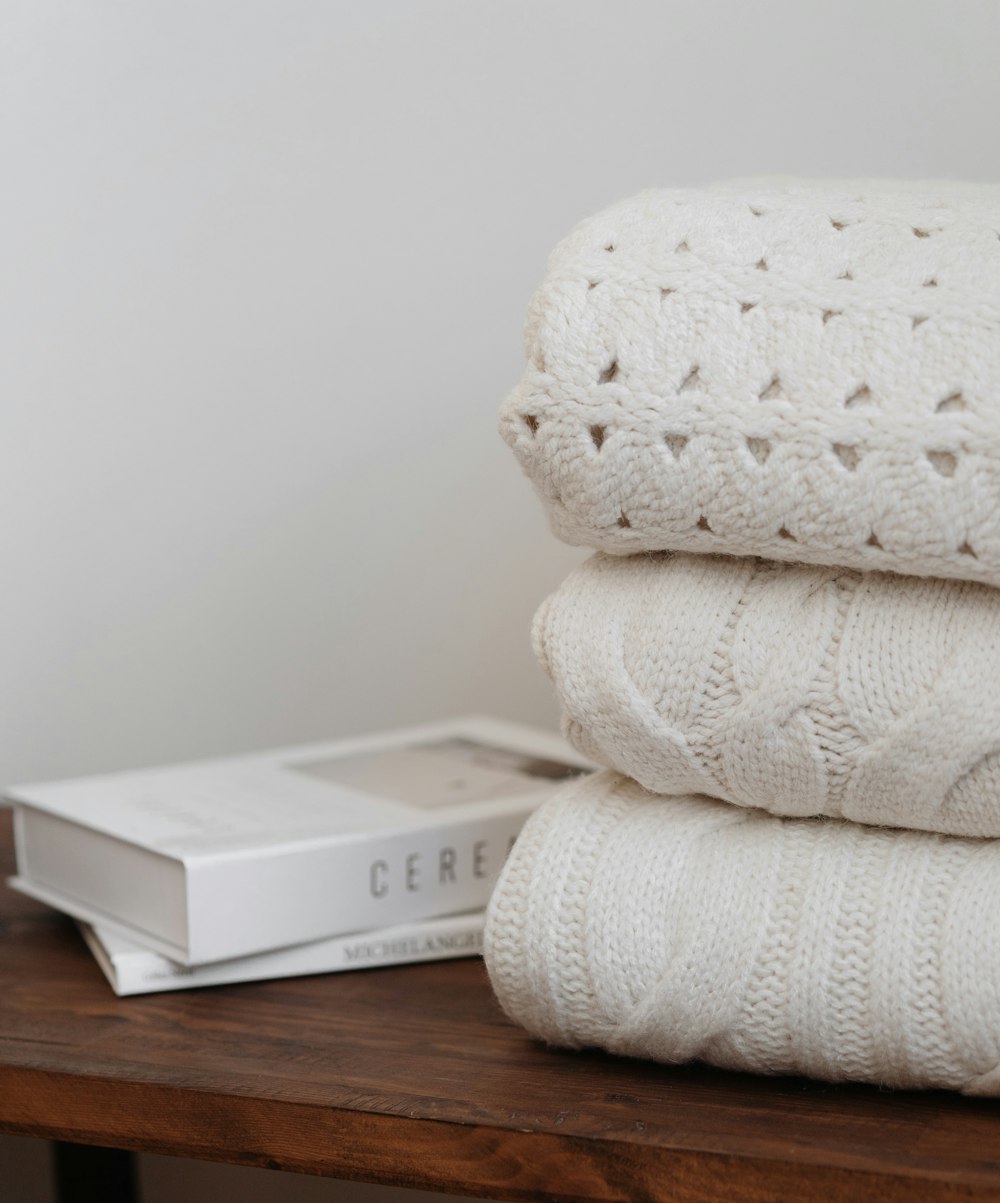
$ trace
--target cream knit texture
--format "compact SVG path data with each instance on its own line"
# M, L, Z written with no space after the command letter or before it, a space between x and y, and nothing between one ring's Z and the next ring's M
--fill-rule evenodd
M599 1046L618 1053L676 1063L696 1059L729 1068L871 1082L900 1087L946 1087L972 1094L1000 1095L1000 843L871 828L831 819L788 820L698 797L656 798L616 773L605 772L564 787L530 818L502 871L486 917L486 962L498 999L509 1016L537 1037L565 1047Z
M1000 590L970 582L934 580L721 556L663 553L623 558L598 554L576 569L535 615L534 650L555 685L564 712L563 733L585 756L633 777L650 791L671 794L695 792L789 816L833 815L862 822L980 837L1000 835Z
M552 254L543 283L531 303L525 334L528 368L503 408L501 430L544 500L554 529L563 539L616 554L670 548L1000 583L1000 186L947 183L752 181L702 189L651 191L615 205L580 224Z

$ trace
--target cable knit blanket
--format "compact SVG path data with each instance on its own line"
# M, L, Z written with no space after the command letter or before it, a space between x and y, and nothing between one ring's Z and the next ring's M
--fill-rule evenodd
M557 535L615 554L664 549L714 552L1000 583L1000 185L778 182L644 193L583 221L555 251L529 312L526 330L527 372L504 406L501 431L543 497Z
M537 612L533 632L536 654L553 680L564 710L563 732L585 756L627 774L652 791L670 794L696 792L789 816L833 815L863 822L981 837L1000 835L1000 591L980 584L778 563L746 558L663 553L625 558L597 555L577 569Z
M599 1046L614 1052L672 1062L700 1059L723 1067L911 1087L947 1087L973 1094L1000 1095L1000 843L908 832L890 832L827 819L787 820L697 797L655 798L618 774L605 772L565 787L529 819L501 875L487 916L486 961L497 996L508 1015L538 1037L566 1047Z

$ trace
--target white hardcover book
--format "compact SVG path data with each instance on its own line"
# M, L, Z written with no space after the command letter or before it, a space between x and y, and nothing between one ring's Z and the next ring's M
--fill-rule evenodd
M332 972L480 955L482 949L483 911L476 911L301 945L197 967L185 966L138 945L114 932L79 921L82 936L117 995L122 996Z
M495 877L524 821L558 781L590 767L556 736L497 719L464 718L385 734L161 768L11 788L18 876L10 882L16 889L188 966L247 956L268 950L485 907Z

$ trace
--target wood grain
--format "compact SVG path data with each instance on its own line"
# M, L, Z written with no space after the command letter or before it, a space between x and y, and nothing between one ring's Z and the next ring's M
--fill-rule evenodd
M0 1130L75 1141L506 1199L726 1201L810 1201L1000 1199L1000 1103L934 1093L900 1093L726 1073L698 1066L673 1068L606 1056L546 1049L529 1040L500 1014L479 961L410 966L117 1000L68 919L0 889ZM3 862L11 865L8 817L1 813Z

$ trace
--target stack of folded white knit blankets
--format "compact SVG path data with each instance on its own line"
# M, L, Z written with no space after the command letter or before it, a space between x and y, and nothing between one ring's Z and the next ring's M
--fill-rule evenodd
M540 608L533 628L536 653L557 687L569 740L607 769L567 786L532 817L509 858L490 905L486 962L501 1005L533 1034L555 1044L760 1071L1000 1094L1000 186L984 185L756 181L642 194L586 220L556 250L528 314L526 375L504 405L501 430L542 497L557 535L598 550Z

